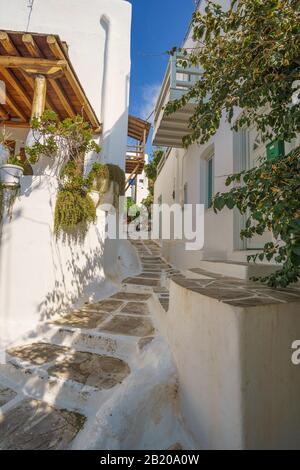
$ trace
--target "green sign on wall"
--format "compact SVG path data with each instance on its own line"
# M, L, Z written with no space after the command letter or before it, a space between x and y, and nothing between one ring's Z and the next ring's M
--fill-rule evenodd
M280 140L275 140L267 145L266 147L267 155L267 160L273 160L277 158L282 157L285 155L285 146L284 141Z

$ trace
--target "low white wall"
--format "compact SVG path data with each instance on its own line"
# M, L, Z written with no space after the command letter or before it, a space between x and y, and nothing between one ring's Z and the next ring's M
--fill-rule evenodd
M299 399L300 387L300 369L291 363L291 346L293 341L299 337L300 329L299 302L245 308L233 307L180 286L171 281L170 288L170 307L167 313L157 309L162 332L166 335L178 369L180 406L186 425L201 449L300 449L300 403Z
M83 243L77 243L70 239L68 243L60 239L56 240L53 231L55 203L58 184L58 179L44 176L22 177L20 197L15 202L11 221L4 217L0 247L0 345L6 344L14 340L24 333L36 327L38 323L48 319L57 312L66 311L75 306L81 306L84 302L100 299L114 290L123 277L140 268L136 253L127 241L104 240L105 213L98 209L97 214L97 224L91 226Z

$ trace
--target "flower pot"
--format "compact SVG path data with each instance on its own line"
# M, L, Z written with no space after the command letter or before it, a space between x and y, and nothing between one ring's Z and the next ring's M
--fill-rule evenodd
M24 170L21 166L10 164L0 165L0 183L6 187L14 187L19 186L20 182L20 179L23 175Z
M90 191L89 195L93 201L96 208L97 208L100 202L100 195L98 191L93 190L91 191Z

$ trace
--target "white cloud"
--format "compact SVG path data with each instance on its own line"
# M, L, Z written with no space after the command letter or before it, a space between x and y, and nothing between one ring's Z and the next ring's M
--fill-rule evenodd
M145 85L142 89L142 103L140 109L140 115L142 119L147 119L153 111L155 107L159 92L160 92L161 84L152 84L150 85ZM153 122L153 113L149 121Z

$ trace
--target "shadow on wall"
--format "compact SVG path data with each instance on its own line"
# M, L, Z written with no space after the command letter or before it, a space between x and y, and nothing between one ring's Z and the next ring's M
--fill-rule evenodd
M130 252L131 248L127 241L105 241L105 213L98 208L96 224L91 226L83 244L55 239L53 227L55 202L58 185L58 179L42 176L22 177L21 196L15 202L12 220L3 222L3 234L0 247L0 342L7 343L34 329L40 323L57 313L62 313L82 305L86 302L96 301L108 295L117 289L122 278L138 269L138 261Z

